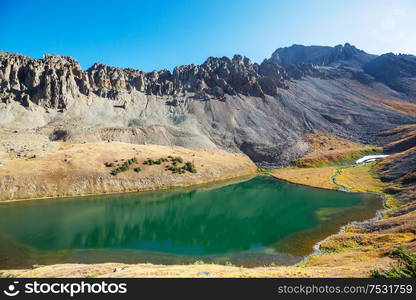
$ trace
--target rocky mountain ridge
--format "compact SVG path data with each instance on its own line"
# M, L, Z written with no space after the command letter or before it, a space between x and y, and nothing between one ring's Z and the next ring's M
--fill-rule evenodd
M323 66L330 66L336 64L341 64L359 67L369 62L377 56L375 55L369 54L347 43L343 45L338 45L334 47L324 46L312 46L294 45L287 47L277 49L272 55L270 59L273 62L284 67L287 67L291 65L302 63L308 63Z
M355 141L378 143L377 133L400 125L414 122L415 118L407 112L391 106L401 100L412 106L412 89L402 89L404 81L407 85L415 79L413 59L391 58L402 62L395 76L399 85L387 81L383 74L383 65L393 64L388 60L368 54L346 43L337 47L299 46L278 49L271 57L258 64L240 55L236 55L231 59L210 57L202 65L188 65L176 67L172 72L165 70L149 72L113 67L97 63L84 71L74 58L57 55L46 55L41 59L32 59L24 55L0 52L0 123L6 127L30 128L56 139L63 138L78 142L83 141L116 140L129 142L209 148L220 148L232 151L243 151L259 164L272 165L286 165L309 150L303 138L305 134L317 131L329 132Z
M131 69L123 69L96 63L84 72L76 60L70 57L48 54L41 59L31 59L23 55L7 53L3 53L0 57L1 98L3 102L14 100L18 101L25 106L29 106L29 101L49 108L62 109L66 107L68 99L75 98L81 94L88 96L92 93L104 98L115 99L120 90L130 91L134 90L150 95L165 96L163 95L176 96L191 93L202 99L206 99L210 97L223 98L224 94L233 95L242 94L248 96L263 97L267 94L273 96L277 94L279 88L287 88L284 82L289 78L284 69L267 61L259 65L251 62L248 58L236 55L231 59L226 57L218 58L210 57L201 65L188 65L176 67L172 72L165 70L147 72Z

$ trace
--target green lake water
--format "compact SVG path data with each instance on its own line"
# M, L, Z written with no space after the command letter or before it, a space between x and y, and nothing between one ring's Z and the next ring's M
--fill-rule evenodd
M113 262L138 263L144 262L170 264L192 263L199 261L251 266L275 264L286 265L298 262L313 251L313 244L338 231L340 227L351 221L360 221L374 217L376 212L382 205L381 200L373 194L346 193L312 188L283 182L267 177L256 177L246 181L222 186L200 187L184 190L63 199L17 202L0 205L0 268L24 267L29 265L73 262L88 263Z

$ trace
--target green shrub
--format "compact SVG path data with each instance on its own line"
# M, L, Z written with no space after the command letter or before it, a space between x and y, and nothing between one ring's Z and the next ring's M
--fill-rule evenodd
M133 170L138 173L139 172L143 169L140 167L135 167Z
M16 278L16 275L15 274L11 274L0 272L0 278Z
M154 161L151 159L147 159L147 160L143 162L143 164L148 165L153 165Z
M185 173L185 169L184 171L183 167L180 167L173 166L169 167L169 170L173 172L171 173L177 174L181 174Z
M42 265L35 264L31 266L32 269L36 269L44 266Z
M416 278L416 255L408 251L401 246L389 252L389 256L395 260L396 260L396 264L392 264L389 270L382 271L378 270L370 270L370 277L375 278Z
M119 167L113 170L112 170L110 174L114 176L118 174L119 173L127 171L129 168L129 166L127 162L124 163Z
M196 173L197 172L193 163L191 162L186 162L184 168L187 171L192 173Z
M114 167L114 163L110 162L106 162L103 164L107 167Z
M168 161L166 160L168 159L162 157L156 160L148 159L142 163L146 165L151 165L155 164L160 165L164 162Z
M173 161L171 162L183 163L183 161L182 157L178 157L180 156L176 157L175 157L171 159Z

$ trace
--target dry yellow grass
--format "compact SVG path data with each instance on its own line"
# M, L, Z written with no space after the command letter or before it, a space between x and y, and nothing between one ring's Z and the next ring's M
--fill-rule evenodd
M34 158L11 158L3 160L4 166L0 168L0 200L51 197L122 192L142 191L200 184L243 176L255 175L257 167L246 155L227 152L222 150L197 149L152 145L139 145L117 142L102 142L81 144L53 143L49 150L42 152L43 156ZM174 174L170 171L166 171L164 165L156 165L148 166L142 164L146 159L150 158L155 160L169 155L180 156L185 161L193 161L198 173ZM138 173L134 172L132 167L127 171L114 176L110 175L112 168L105 167L104 163L129 159L135 156L142 171Z
M371 168L374 164L371 163L342 169L340 173L336 178L337 183L346 187L350 190L360 192L370 192L383 193L383 189L389 185L384 183L380 180L374 177L371 173Z
M369 145L365 145L357 143L332 135L321 133L315 133L306 136L306 139L312 149L312 151L298 160L296 164L302 167L310 167L327 165L329 163L351 160L366 153L376 152L381 149Z
M396 100L390 99L383 99L381 100L384 106L391 109L410 116L415 117L416 117L416 104L409 102Z
M395 209L398 208L398 203L396 199L391 195L385 192L385 189L388 188L392 189L394 185L390 183L385 183L383 182L373 174L373 170L375 163L369 163L367 164L344 168L339 169L339 174L336 178L336 183L343 186L348 189L352 191L361 192L371 192L381 194L385 197L386 201L386 206L391 209Z
M228 278L233 277L245 278L250 277L272 278L293 277L367 277L371 268L376 267L378 268L387 266L390 260L374 253L367 255L363 258L361 253L348 254L340 253L340 254L317 256L307 267L294 266L246 268L242 267L207 264L177 265L166 265L138 264L132 265L116 263L92 264L64 264L45 266L34 269L6 270L0 272L5 276L10 275L25 278L42 278L47 277L51 278L92 277L103 277L132 278L155 277L206 277L219 278L224 277ZM371 256L371 260L367 259Z
M416 115L416 104L409 102L401 100L392 99L388 99L377 96L373 94L366 94L366 97L374 101L373 103L382 107L399 112L403 114L415 117Z
M330 166L332 167L303 168L289 168L275 169L270 174L276 178L294 183L306 185L314 187L329 189L336 189L336 185L332 182L332 177L338 168Z
M371 251L377 249L390 249L399 244L404 244L412 242L415 239L416 235L410 232L400 233L365 233L346 232L331 236L322 243L321 244L321 249L328 252L342 252L355 250L364 251Z

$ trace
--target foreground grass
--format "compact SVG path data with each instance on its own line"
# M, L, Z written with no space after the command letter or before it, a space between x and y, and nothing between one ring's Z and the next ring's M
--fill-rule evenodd
M416 278L416 255L407 250L402 247L399 247L389 252L389 256L397 262L391 265L390 269L386 270L372 270L369 277L376 278Z

